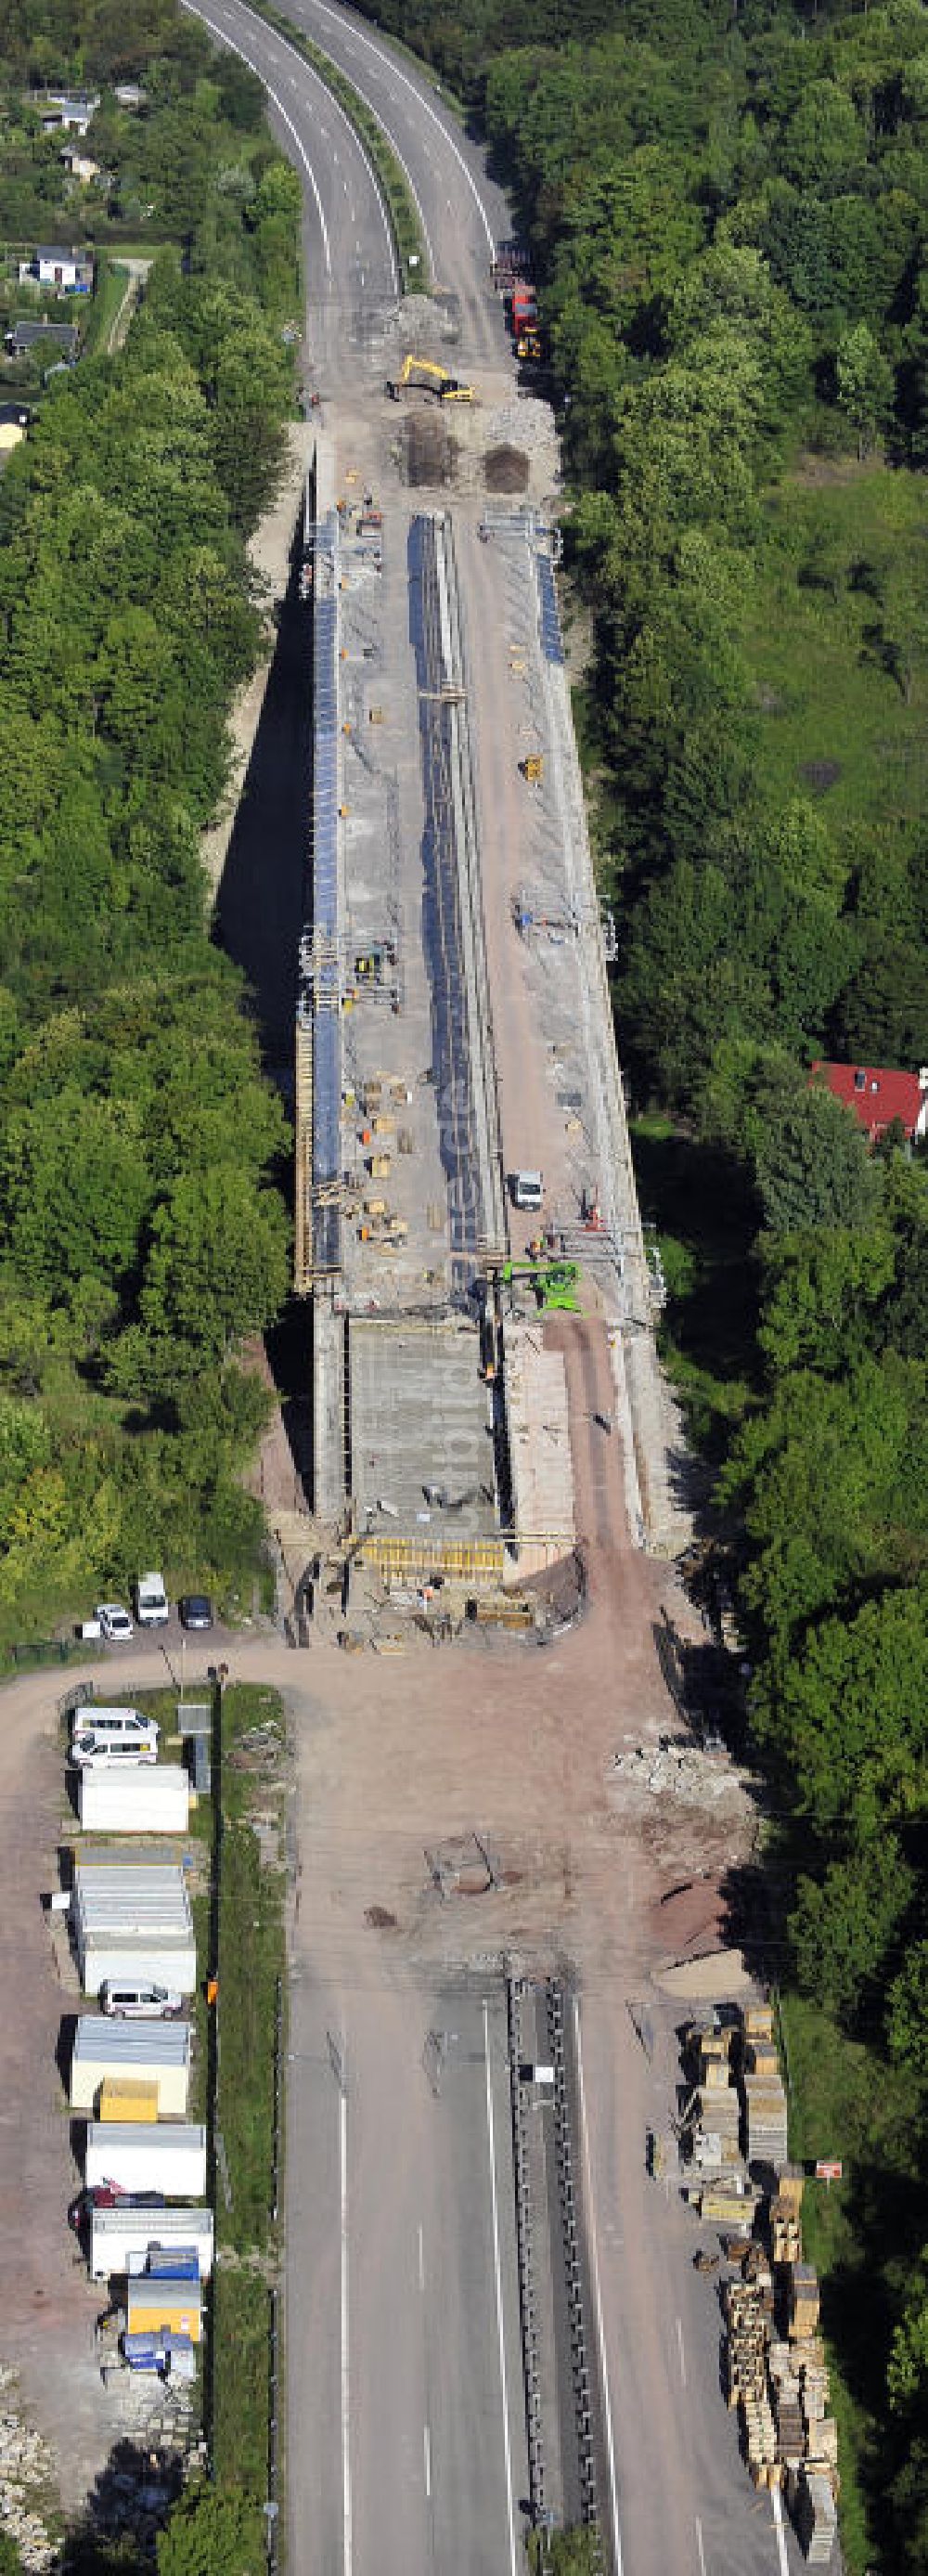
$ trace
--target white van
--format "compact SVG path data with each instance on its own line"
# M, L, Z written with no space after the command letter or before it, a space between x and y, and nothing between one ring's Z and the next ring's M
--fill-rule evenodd
M143 1627L153 1627L167 1624L169 1617L169 1606L161 1573L155 1570L139 1576L134 1588L136 1614L139 1625Z
M184 2000L180 1993L154 1982L118 1983L107 1981L101 1986L99 1999L102 2012L111 2017L138 2019L177 2018L184 2013Z
M89 1703L78 1707L73 1713L71 1760L78 1765L128 1760L154 1763L157 1758L159 1725L132 1708L107 1707Z

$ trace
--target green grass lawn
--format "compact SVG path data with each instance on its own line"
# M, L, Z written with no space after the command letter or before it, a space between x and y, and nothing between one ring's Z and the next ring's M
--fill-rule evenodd
M85 355L105 354L108 335L126 291L129 280L127 270L111 255L101 258L98 267L96 289L87 317L83 340L83 351Z
M921 602L928 597L928 510L923 476L871 462L861 468L845 459L841 465L802 464L766 499L767 543L759 554L757 583L746 609L741 638L757 688L759 770L777 796L813 795L829 823L914 822L923 810L928 779L928 627Z
M260 2500L266 2496L270 2367L269 2289L261 2274L252 2270L221 2263L215 2272L213 2300L217 2361L213 2446L214 2472L218 2485L240 2485Z
M277 1983L285 1975L284 1908L285 1870L265 1865L248 1815L255 1806L268 1813L279 1795L274 1746L283 1749L283 1728L278 1695L253 1685L239 1685L226 1692L223 1711L223 1820L219 1946L219 2125L225 2145L232 2197L228 2210L221 2188L217 2196L217 2230L220 2241L243 2253L271 2251L275 2238L271 2214L274 2042Z
M839 2158L845 2168L840 2184L807 2183L803 2209L804 2253L821 2277L822 2321L832 2379L832 2409L838 2425L841 2535L847 2576L891 2576L892 2557L880 2555L886 2485L900 2461L887 2425L885 2373L890 2336L907 2267L928 2237L928 2186L918 2170L916 2100L909 2078L889 2067L878 2050L846 2039L815 2002L791 1994L780 2000L790 2084L790 2151L796 2159Z

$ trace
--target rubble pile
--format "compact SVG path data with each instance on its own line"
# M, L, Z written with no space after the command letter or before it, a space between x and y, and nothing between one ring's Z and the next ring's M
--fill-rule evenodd
M46 2576L57 2555L42 2519L29 2493L49 2485L52 2472L51 2456L40 2437L25 2426L9 2401L16 2385L13 2372L0 2364L0 2390L6 2402L0 2417L0 2527L15 2544L28 2576Z
M673 1797L691 1805L713 1804L731 1794L739 1779L730 1766L687 1739L671 1742L663 1738L658 1745L640 1745L627 1752L616 1753L613 1758L613 1772L632 1790Z

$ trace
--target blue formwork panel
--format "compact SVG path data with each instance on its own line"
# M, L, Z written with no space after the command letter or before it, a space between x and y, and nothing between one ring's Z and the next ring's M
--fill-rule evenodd
M546 659L554 665L563 666L565 657L561 632L553 568L547 557L537 557L536 562L540 608L540 625L542 648Z
M327 944L331 953L323 964L317 964L313 1040L313 1183L316 1190L338 1179L340 1163L341 1049L339 965L338 776L339 704L338 677L337 520L334 515L317 531L313 653L314 740L312 840L312 922L316 946ZM340 1221L337 1207L316 1207L313 1218L313 1250L316 1269L331 1271L340 1266Z

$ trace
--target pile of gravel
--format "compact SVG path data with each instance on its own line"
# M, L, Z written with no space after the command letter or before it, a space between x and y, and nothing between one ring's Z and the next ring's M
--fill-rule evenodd
M48 2489L52 2472L51 2456L40 2436L25 2426L11 2403L15 2393L15 2375L6 2365L0 2365L0 2389L7 2404L0 2416L0 2528L14 2542L28 2576L46 2576L57 2555L40 2514L28 2500L30 2490Z

